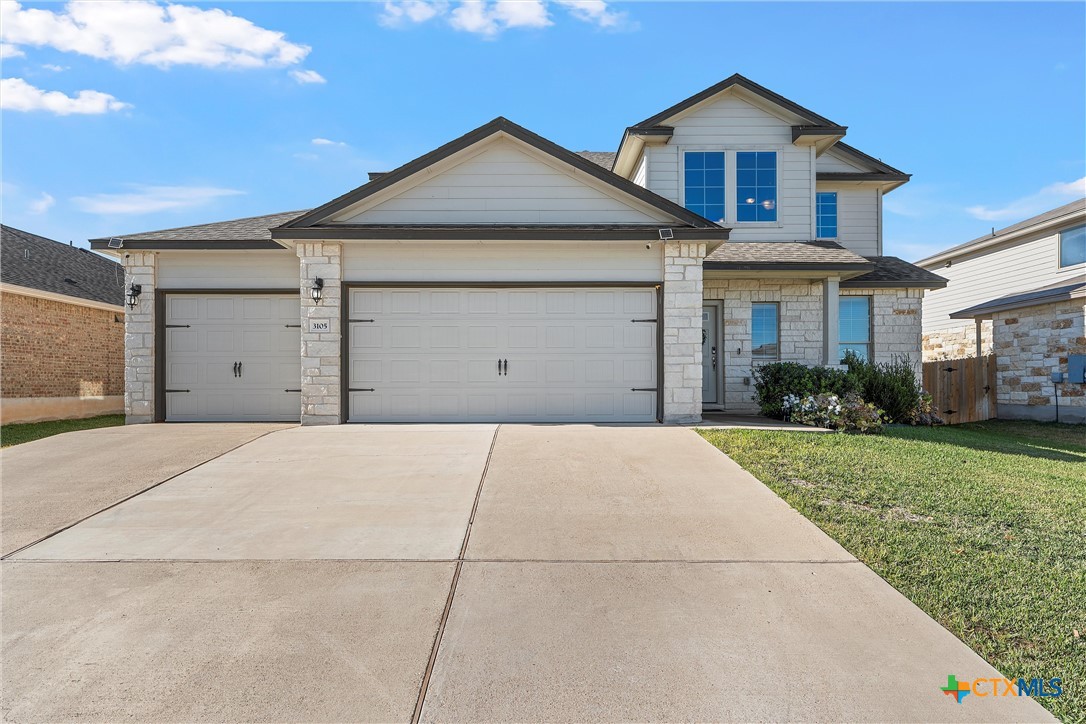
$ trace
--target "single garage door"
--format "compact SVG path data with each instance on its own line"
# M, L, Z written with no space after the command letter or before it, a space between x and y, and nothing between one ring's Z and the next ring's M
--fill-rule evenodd
M637 422L657 419L657 291L649 287L523 288L353 288L349 296L349 421L546 421Z
M245 294L167 294L165 321L165 409L167 421L294 421L300 419L300 305L297 295Z

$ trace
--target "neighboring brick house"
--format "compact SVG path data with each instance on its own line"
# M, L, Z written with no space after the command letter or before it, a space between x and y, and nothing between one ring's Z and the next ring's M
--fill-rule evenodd
M950 280L946 288L929 293L924 305L924 359L936 360L995 354L997 386L998 417L1044 420L1056 419L1057 385L1052 378L1054 371L1065 375L1058 388L1061 421L1086 422L1086 379L1082 378L1086 357L1086 199L1081 199L916 262L918 266L938 272Z
M119 264L86 249L77 248L4 225L0 227L0 421L7 423L76 418L123 412L124 370L124 342L123 269Z
M882 197L909 181L909 175L842 142L848 129L737 74L625 129L616 152L571 152L504 118L495 119L315 209L147 232L92 240L92 247L123 257L128 281L143 293L127 317L127 421L299 420L304 424L447 421L695 423L705 411L754 412L752 367L775 360L837 365L848 350L882 362L905 354L920 365L922 295L946 280L883 252Z

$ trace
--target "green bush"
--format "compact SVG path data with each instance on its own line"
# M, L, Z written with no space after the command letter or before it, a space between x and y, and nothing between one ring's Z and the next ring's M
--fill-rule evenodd
M842 398L851 393L858 392L857 380L845 371L827 367L809 367L803 364L788 362L776 362L753 367L752 374L754 380L755 398L763 415L783 420L785 416L783 404L786 397L792 395L801 398L822 394L832 394Z
M850 351L845 356L844 363L858 384L858 391L863 400L882 410L888 422L915 424L923 392L917 379L910 358L906 356L898 357L887 363L876 363L864 360Z

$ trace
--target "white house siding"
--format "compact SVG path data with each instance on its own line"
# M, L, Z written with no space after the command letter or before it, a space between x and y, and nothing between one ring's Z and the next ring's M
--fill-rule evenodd
M768 279L705 279L704 286L704 301L723 300L723 336L721 347L724 366L724 405L727 412L757 412L751 375L754 362L751 356L751 308L753 302L777 302L780 306L780 361L800 363L813 366L823 364L823 286L821 281ZM840 289L840 296L872 296L873 332L873 354L876 362L888 362L904 356L909 356L919 374L918 352L921 337L920 310L923 294L922 290L898 289Z
M615 194L604 192L602 183L586 173L562 166L553 159L545 160L513 140L495 140L475 155L439 172L352 216L346 215L339 220L350 223L400 223L433 224L472 223L606 224L611 223L650 224L659 222L661 214L637 208Z
M853 164L846 160L831 148L817 158L816 165L816 171L821 172L841 172L850 173L861 172L869 170Z
M817 191L836 192L838 208L838 243L861 256L875 256L881 254L879 207L882 198L875 187L818 182Z
M429 243L421 242L345 244L343 252L343 274L346 281L423 282L521 282L536 281L567 282L627 281L660 281L662 277L662 254L659 243L646 250L644 242L614 243L575 242L561 243L523 241L500 243Z
M280 251L168 251L157 254L158 284L162 289L293 289L299 286L299 261L297 256L287 249Z
M737 224L733 222L735 169L730 157L726 170L726 189L730 199L725 225L733 229L729 238L734 241L789 241L812 238L812 155L809 148L793 146L791 135L791 123L735 95L724 95L714 102L689 113L672 123L674 133L669 145L647 146L649 189L679 204L683 203L681 177L683 152L689 150L765 150L778 152L778 224Z
M632 181L636 184L642 187L647 187L648 179L648 162L647 157L643 154L640 158L636 166Z

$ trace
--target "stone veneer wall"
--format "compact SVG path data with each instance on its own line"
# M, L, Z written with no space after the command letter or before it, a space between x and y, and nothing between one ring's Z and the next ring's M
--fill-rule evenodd
M976 326L974 322L968 320L964 325L950 329L937 330L929 332L923 334L923 360L928 361L950 359L958 359L976 356ZM992 336L992 325L990 321L982 321L982 355L987 355L993 353Z
M727 411L746 413L757 412L751 375L753 361L751 355L751 305L755 302L777 302L780 306L780 360L815 366L823 364L823 286L821 281L812 282L804 280L709 279L704 282L704 301L723 301L721 356L724 366L724 407ZM840 296L872 296L875 361L886 362L908 354L920 376L922 290L900 289L847 289L840 289Z
M1086 307L1081 300L1072 300L994 314L992 324L997 380L997 409L999 418L1047 420L1056 420L1054 391L1050 373L1057 370L1067 371L1068 354L1086 354ZM1086 385L1070 382L1060 384L1060 420L1080 422L1086 421Z
M123 261L125 270L125 290L133 283L141 285L141 295L135 308L128 311L125 316L125 404L126 424L153 422L155 410L155 352L154 348L157 271L157 258L154 253L133 251L126 254Z
M296 250L300 260L300 286L302 311L301 358L301 424L306 425L337 424L346 416L341 409L341 285L342 279L341 244L325 242L305 242L297 244ZM324 279L323 296L321 303L314 302L311 295L312 284L316 278ZM312 324L316 320L329 322L327 332L312 331Z
M701 338L703 259L706 253L706 243L671 241L664 244L663 333L664 390L663 419L664 423L686 423L700 421L702 410Z

